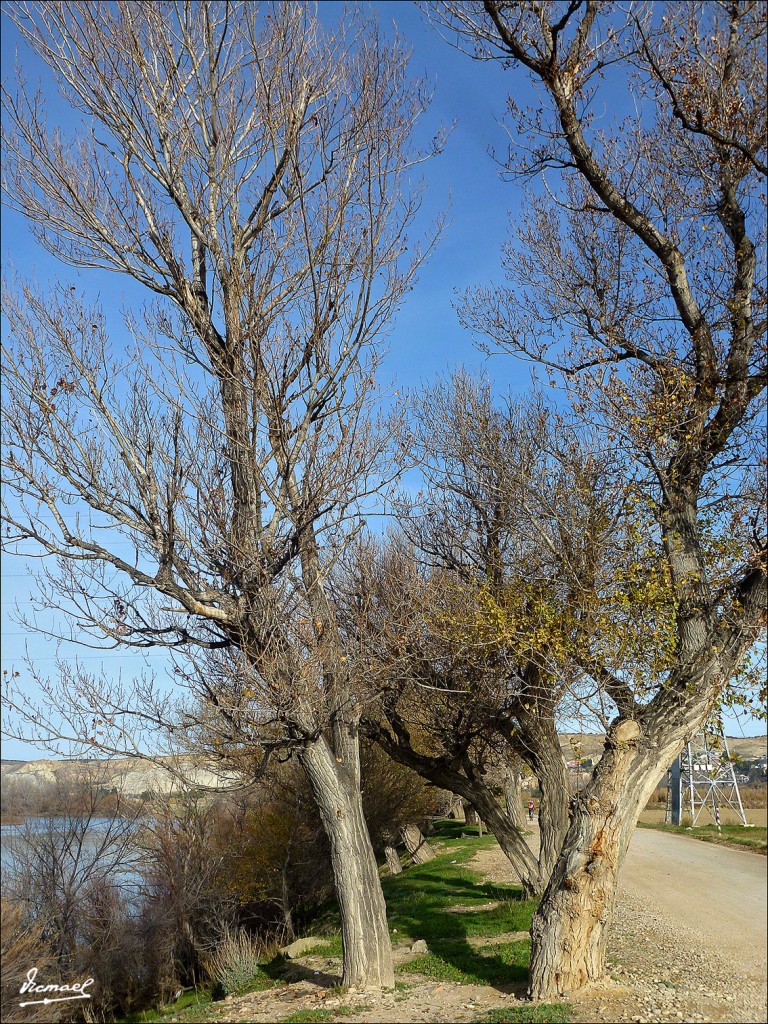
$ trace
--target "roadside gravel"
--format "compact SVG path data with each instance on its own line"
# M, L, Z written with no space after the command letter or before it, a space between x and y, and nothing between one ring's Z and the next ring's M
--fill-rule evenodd
M694 839L641 829L635 833L622 873L612 934L609 940L609 977L577 1001L577 1022L716 1022L740 1024L768 1021L766 1001L767 859L757 854L702 843Z

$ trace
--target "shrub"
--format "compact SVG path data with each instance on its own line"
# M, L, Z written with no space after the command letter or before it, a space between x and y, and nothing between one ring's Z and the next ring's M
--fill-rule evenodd
M0 1019L11 1024L22 1022L29 1024L41 1024L60 1020L63 1014L62 1007L54 1004L20 1008L20 988L30 968L37 967L40 975L48 983L59 981L58 964L39 924L27 920L21 905L3 899L0 905L0 957L1 979Z
M242 929L234 933L227 933L207 962L207 970L215 986L215 993L219 998L244 992L258 975L260 962L260 946Z

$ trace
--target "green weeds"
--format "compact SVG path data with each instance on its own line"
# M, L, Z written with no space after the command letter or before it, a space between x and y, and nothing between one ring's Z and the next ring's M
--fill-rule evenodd
M722 825L719 833L715 825L697 826L692 828L662 823L650 823L640 822L639 827L652 829L698 839L702 841L743 848L764 854L768 853L768 828L760 826Z

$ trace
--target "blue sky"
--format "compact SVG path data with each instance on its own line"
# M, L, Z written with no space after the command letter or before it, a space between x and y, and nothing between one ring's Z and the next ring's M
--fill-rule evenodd
M439 212L449 208L449 223L440 246L422 272L389 337L389 349L382 368L382 381L395 380L398 387L412 389L461 364L490 372L497 390L524 389L529 383L529 368L507 355L489 358L475 347L469 334L460 326L453 305L457 295L470 286L500 279L499 250L508 233L509 215L520 201L519 189L501 180L488 149L506 150L507 136L500 124L510 80L498 64L477 64L442 40L412 3L398 0L381 0L373 4L384 28L394 21L413 49L412 72L431 81L435 96L421 127L424 141L431 139L441 124L457 123L443 154L422 168L427 184L420 225L425 232ZM23 560L4 555L2 563L2 668L10 668L21 661L27 641L41 670L55 670L54 645L38 635L28 637L12 617L14 604L29 610L30 583ZM2 216L2 258L26 273L33 272L40 281L62 269L35 246L21 217L4 210ZM3 79L11 77L17 52L32 82L43 72L19 46L17 30L3 17L2 48ZM87 650L83 656L85 666L94 671L102 660L105 673L134 674L147 664L141 655L98 654ZM123 279L105 273L99 287L119 305L128 286ZM3 743L4 758L47 756L26 745L10 740ZM341 6L334 1L322 3L323 18L332 18ZM152 668L162 670L164 656L160 653L147 659ZM754 734L761 731L755 723L747 723L744 731ZM729 732L741 735L740 727L732 722Z

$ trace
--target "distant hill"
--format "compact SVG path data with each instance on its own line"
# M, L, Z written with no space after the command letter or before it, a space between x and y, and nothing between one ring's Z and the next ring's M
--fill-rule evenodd
M156 763L137 758L116 758L85 761L52 760L18 761L1 760L0 767L3 781L12 779L43 787L73 779L85 770L92 774L97 786L107 790L116 789L125 796L139 796L147 792L164 794L198 788L214 788L231 782L204 764L196 763L190 758L158 758ZM179 779L179 773L184 775L186 785ZM178 770L176 775L172 770L173 766Z
M106 789L116 788L125 796L138 796L148 791L163 793L177 792L184 788L173 774L162 767L162 759L156 764L136 758L81 761L45 760L26 761L5 759L0 762L0 770L3 779L13 778L42 786L53 784L59 779L63 781L90 765L99 775L99 784ZM561 735L561 748L566 761L577 757L599 759L603 750L604 736L600 734L565 733ZM229 781L204 764L193 764L191 759L183 759L179 763L189 781L189 787L211 788ZM731 753L747 759L765 757L768 752L768 738L764 736L751 737L726 737Z
M574 750L574 744L579 744L580 748L579 755L584 758L598 758L602 753L604 742L604 734L589 734L568 733L560 735L561 749L568 761L578 756ZM748 760L765 757L768 752L768 739L766 735L751 737L726 737L728 746L731 754Z

